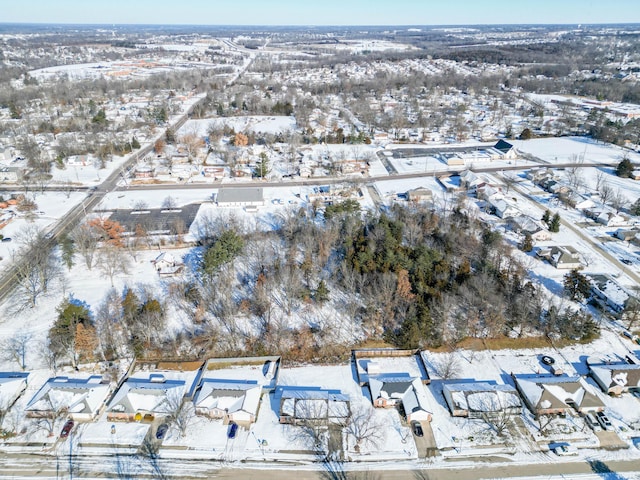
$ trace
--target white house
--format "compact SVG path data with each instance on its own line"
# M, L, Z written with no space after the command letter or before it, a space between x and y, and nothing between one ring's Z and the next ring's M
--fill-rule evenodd
M182 402L188 387L184 379L169 379L159 373L153 373L146 377L130 377L123 383L111 400L107 408L107 420L139 421L144 420L152 420L158 415L167 415L174 411Z
M193 400L196 414L214 418L223 418L227 421L232 421L238 423L250 423L255 422L263 387L256 381L251 381L205 378L197 390Z
M179 273L183 270L184 266L182 262L176 260L174 256L170 253L166 252L161 252L152 262L157 273L161 276L170 276L175 275Z
M63 412L67 412L68 416L75 420L93 420L100 412L111 389L110 383L97 374L86 378L55 377L48 380L27 404L25 410L28 417L45 417L56 416Z

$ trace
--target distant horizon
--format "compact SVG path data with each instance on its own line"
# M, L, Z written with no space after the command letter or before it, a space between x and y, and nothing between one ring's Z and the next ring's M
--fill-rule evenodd
M2 21L7 24L83 25L141 25L214 26L332 27L351 26L466 26L493 25L584 25L633 24L640 23L640 9L636 0L519 0L515 3L510 0L377 0L326 0L310 3L293 0L244 0L240 2L233 0L184 0L177 2L170 0L65 0L23 0L19 2L4 2Z
M621 22L561 23L477 23L459 24L453 23L431 24L232 24L228 23L224 24L171 23L101 23L79 22L10 22L0 21L0 25L14 26L29 25L42 26L85 26L89 27L130 26L149 26L188 27L232 27L293 28L331 28L335 27L344 28L361 28L372 27L381 28L385 27L408 28L475 27L489 26L493 27L508 26L538 27L559 26L576 26L582 27L605 26L640 26L640 22Z

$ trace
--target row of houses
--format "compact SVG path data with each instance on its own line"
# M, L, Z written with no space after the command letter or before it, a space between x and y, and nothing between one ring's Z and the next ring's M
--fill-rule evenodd
M191 402L195 415L231 422L247 427L255 421L264 395L273 395L280 423L296 425L301 422L344 423L351 414L351 397L340 390L313 385L280 385L279 380L281 357L260 357L211 359L206 362L176 362L134 363L129 372L116 385L103 375L75 376L58 376L48 379L26 404L25 413L29 418L52 418L67 417L77 421L93 421L105 412L108 421L125 422L152 422L157 418L169 416L179 410L185 402ZM484 380L442 380L442 394L452 416L474 418L497 414L518 415L525 405L535 416L600 411L606 407L593 386L581 375L513 374L509 375L513 384ZM358 381L374 407L399 409L408 422L429 422L433 416L426 391L431 381L420 351L388 349L353 350L352 358ZM589 358L587 362L590 375L603 392L610 395L619 395L640 390L640 363L634 360ZM0 405L4 411L8 410L26 390L29 372L2 372L0 376ZM405 359L409 368L380 368L381 361Z

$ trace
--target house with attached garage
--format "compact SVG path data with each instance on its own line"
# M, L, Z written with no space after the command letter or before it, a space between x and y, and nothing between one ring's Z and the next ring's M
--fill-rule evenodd
M571 246L553 246L551 247L541 248L535 253L539 257L545 259L557 269L580 269L584 265L582 265L579 252Z
M138 421L145 420L152 421L156 416L168 415L176 409L176 405L180 405L187 388L185 381L176 379L166 379L162 374L153 374L146 378L128 378L118 390L107 407L107 420L112 421Z
M110 382L106 380L99 374L88 377L77 378L60 376L49 379L31 399L25 408L26 416L34 418L44 418L57 417L64 412L72 419L78 421L89 421L95 419L101 411L111 390Z
M508 218L507 222L511 226L512 230L523 235L529 234L534 241L543 241L551 239L551 233L543 226L541 222L527 215L521 214Z
M543 415L565 414L575 411L580 413L602 411L605 406L591 386L590 386L582 376L522 374L512 375L516 388L528 409L536 416Z
M282 424L296 424L309 422L317 424L342 423L350 417L350 397L339 390L326 389L318 387L288 386L280 386L276 388L275 398L279 400L279 417Z
M594 360L590 357L587 361L589 366L590 374L602 390L609 395L615 396L619 396L631 390L640 391L640 365L623 362L615 363L607 363L600 360Z
M412 377L407 373L391 373L389 374L382 374L373 376L369 376L369 388L373 405L380 408L395 408L402 405L408 422L415 421L431 421L432 415L431 408L429 404L424 385L420 378Z
M248 381L206 378L201 381L193 400L196 414L212 418L221 418L228 422L247 424L255 422L262 392L262 386L255 380Z
M443 385L443 395L452 416L474 418L481 418L487 415L494 415L504 413L511 415L519 415L522 411L522 403L516 390L510 385L486 381L446 381Z
M186 397L191 397L202 363L198 362L173 362L177 365L159 363L151 365L146 364L124 381L108 403L107 408L107 420L112 421L152 421L157 417L163 417L169 415L180 407ZM157 368L161 366L166 368Z
M612 277L605 274L588 274L587 276L591 284L591 292L595 300L599 302L602 306L610 308L615 312L619 313L623 311L631 294Z

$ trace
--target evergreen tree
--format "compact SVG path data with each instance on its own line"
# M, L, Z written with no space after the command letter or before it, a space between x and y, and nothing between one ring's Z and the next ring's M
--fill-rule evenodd
M555 233L559 232L560 228L560 217L558 213L556 213L552 218L549 224L549 231L553 233Z
M104 109L100 109L92 119L92 123L100 125L105 125L107 122L106 113Z
M65 235L65 236L61 238L60 242L61 256L64 263L70 271L74 264L73 258L74 256L74 242L69 236Z
M620 177L627 178L631 178L634 167L632 163L628 158L624 158L618 165L616 169L616 174Z
M546 224L549 225L551 217L551 213L547 208L544 213L541 220Z
M573 301L582 301L590 296L591 290L591 286L587 278L577 270L573 269L564 276L564 282L563 280L565 294Z
M522 251L527 252L531 252L533 249L533 240L530 234L526 233L524 237L523 241L520 247Z
M257 162L255 170L255 176L261 178L265 178L268 174L270 172L269 161L268 157L265 152L260 152L260 160Z
M241 252L244 246L244 241L237 233L232 230L225 230L207 251L204 256L203 269L205 273L210 275L216 272L222 265L231 261Z
M330 292L325 283L324 280L320 280L314 294L314 298L316 302L321 304L325 302L329 299L329 294Z

